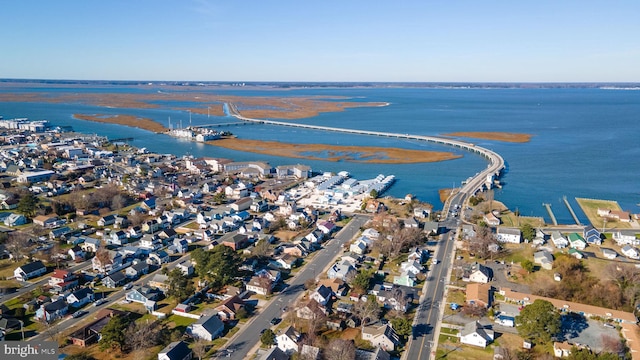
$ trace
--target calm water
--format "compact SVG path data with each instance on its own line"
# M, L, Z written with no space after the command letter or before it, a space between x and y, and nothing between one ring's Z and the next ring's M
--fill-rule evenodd
M474 139L467 140L499 152L510 166L503 179L505 186L496 192L496 198L525 215L548 216L541 203L550 203L559 222L571 223L571 219L561 199L567 195L582 220L587 221L572 198L585 197L617 200L626 211L639 212L640 194L640 147L638 119L640 112L640 91L588 89L456 89L376 88L269 90L207 90L198 87L198 92L252 96L281 96L336 95L353 97L355 101L376 101L392 103L386 107L350 109L340 113L323 114L300 122L330 126L414 134L437 135L460 131L501 131L533 134L532 142L516 144ZM76 131L101 134L113 138L134 136L133 145L157 152L231 158L238 160L258 160L270 162L273 166L303 162L320 171L350 171L356 178L368 178L380 174L395 174L398 180L387 194L400 197L410 193L425 201L439 205L437 190L455 185L484 168L487 164L482 158L445 147L438 147L418 142L261 125L227 127L227 129L242 138L304 143L383 146L456 152L464 156L460 159L433 164L379 165L299 160L227 150L115 125L93 123L72 119L73 113L131 114L151 118L168 126L168 117L174 124L188 125L189 116L186 112L167 109L114 109L76 104L19 103L0 103L0 114L6 118L25 117L32 119L46 119L57 125L71 125ZM0 88L0 92L126 92L137 93L158 90L120 87L62 88L24 88ZM234 121L230 118L192 114L192 125ZM171 102L171 106L193 105Z

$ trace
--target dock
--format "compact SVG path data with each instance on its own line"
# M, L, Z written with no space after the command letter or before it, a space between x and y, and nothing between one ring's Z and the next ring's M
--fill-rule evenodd
M556 219L554 214L551 209L551 205L548 203L543 203L542 205L545 207L550 217L553 224L554 225L558 225L557 219Z
M563 196L563 200L569 211L572 217L577 225L581 225L581 224L572 207L568 201L566 196Z

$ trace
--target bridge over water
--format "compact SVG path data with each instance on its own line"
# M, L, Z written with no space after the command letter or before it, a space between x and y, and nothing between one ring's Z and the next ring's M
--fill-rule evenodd
M468 142L440 137L394 133L343 128L304 124L288 122L249 118L242 116L234 104L229 103L228 108L229 114L234 117L245 122L310 129L364 135L379 136L424 141L437 144L455 147L463 150L481 155L488 160L489 164L487 168L477 174L462 187L461 192L468 194L473 194L481 190L486 185L490 188L494 179L500 176L501 172L505 167L505 163L503 158L495 152Z

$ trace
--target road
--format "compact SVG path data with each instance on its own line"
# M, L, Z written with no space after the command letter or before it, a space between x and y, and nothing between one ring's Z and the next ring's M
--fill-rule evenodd
M429 359L436 349L434 340L437 335L436 329L441 311L441 306L444 306L444 294L453 261L455 237L459 223L459 219L449 216L440 225L446 229L438 243L434 257L438 263L434 265L433 260L425 282L413 325L413 334L403 355L402 359ZM462 206L468 194L462 192L458 192L451 197L449 202L445 206L445 210L452 206L458 205ZM443 212L443 214L448 214L448 210Z
M344 244L353 238L364 224L368 221L369 217L362 215L355 215L349 223L331 240L304 266L285 290L274 296L273 300L240 329L219 353L224 354L228 352L230 359L244 359L252 348L259 342L261 330L270 327L270 319L282 317L283 307L292 305L303 291L305 281L318 276L334 259L342 250Z

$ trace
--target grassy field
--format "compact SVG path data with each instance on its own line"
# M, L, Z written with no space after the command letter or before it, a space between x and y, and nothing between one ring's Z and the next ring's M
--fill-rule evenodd
M579 198L577 198L576 200L592 225L600 230L605 226L609 228L631 228L631 223L607 220L605 225L605 219L597 215L598 208L614 210L622 210L618 203L616 201Z

